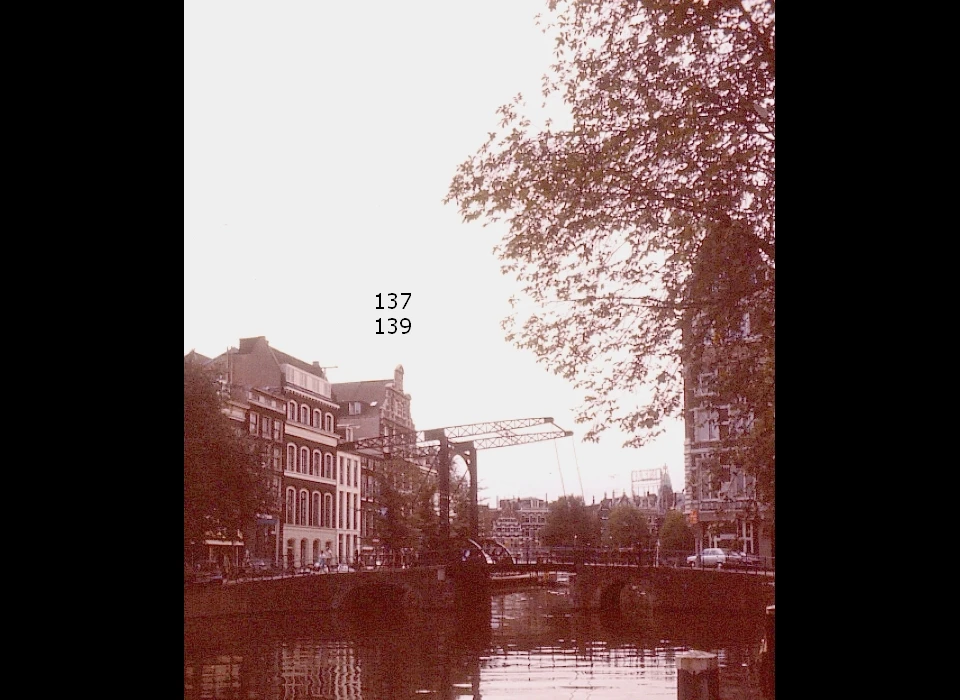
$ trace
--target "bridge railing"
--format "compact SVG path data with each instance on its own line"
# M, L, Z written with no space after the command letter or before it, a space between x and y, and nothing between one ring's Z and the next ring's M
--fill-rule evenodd
M236 567L228 571L214 570L185 573L185 583L220 583L233 580L246 580L361 571L403 569L417 566L457 562L474 562L480 564L534 564L541 565L560 564L565 566L587 564L618 566L648 566L704 569L697 560L692 563L687 559L695 553L685 550L568 546L533 548L510 555L500 552L485 556L478 550L457 548L440 551L406 551L395 554L380 555L371 559L361 557L361 561L348 564L330 565ZM727 564L722 569L753 573L768 574L775 572L775 558L750 555Z

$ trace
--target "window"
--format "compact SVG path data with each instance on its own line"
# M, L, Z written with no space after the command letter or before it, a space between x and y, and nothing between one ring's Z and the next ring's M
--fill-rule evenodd
M344 527L344 513L345 507L344 503L346 494L343 492L340 493L338 516L337 519L338 527L342 530Z
M353 428L349 427L344 428L345 438L346 442L353 442Z
M288 405L288 420L296 422L297 418L297 405L295 401L290 401Z
M272 433L272 419L268 416L263 416L262 421L261 429L261 433L262 437L269 439Z
M280 471L282 468L282 456L281 449L278 445L273 448L273 471Z
M334 476L333 471L334 467L333 462L333 455L327 452L324 456L324 477L331 480Z
M310 473L311 475L320 476L321 474L321 467L322 453L318 450L313 451L313 459Z
M324 495L323 526L328 528L332 526L332 518L333 502L332 495L328 493Z
M348 415L361 415L361 402L348 402Z
M255 436L258 432L258 414L251 412L249 414L249 432Z
M309 408L305 405L300 405L300 423L305 425L309 425Z
M300 493L298 506L297 520L297 524L303 525L307 525L307 506L308 504L307 499L308 495L306 490L302 490Z
M292 444L288 444L287 449L287 462L286 467L287 471L296 471L296 447Z
M315 409L313 412L312 422L312 426L317 429L321 429L321 413L319 409Z
M302 473L308 473L309 469L309 449L303 446L300 450L300 460L299 467L298 471Z
M312 495L312 500L310 514L310 525L315 527L319 526L320 519L320 493L315 491Z
M276 419L273 423L273 439L278 442L283 440L283 434L282 430L283 426L281 419Z
M293 488L288 488L286 494L285 523L290 524L294 524L295 510L295 492Z
M716 411L702 410L694 410L694 440L697 442L705 442L719 439L719 426L717 420L718 416Z
M327 432L334 432L334 419L332 414L329 413L325 414L324 429Z

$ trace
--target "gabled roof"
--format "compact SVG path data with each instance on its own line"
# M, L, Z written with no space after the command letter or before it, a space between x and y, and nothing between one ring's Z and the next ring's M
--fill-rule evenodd
M197 352L193 349L184 356L184 361L194 364L198 364L202 365L207 363L212 359Z
M262 344L273 357L279 366L286 364L296 367L316 376L327 379L324 368L320 367L319 363L313 364L304 361L270 346L265 336L256 336L258 337L240 338L238 354L251 354Z

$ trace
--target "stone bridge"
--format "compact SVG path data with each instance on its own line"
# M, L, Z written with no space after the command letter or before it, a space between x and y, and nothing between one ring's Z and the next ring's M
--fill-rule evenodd
M490 570L483 566L460 564L342 573L313 574L249 580L213 585L186 585L184 589L184 620L223 616L296 613L313 611L420 610L443 610L478 607L478 599L489 596L491 589ZM592 564L553 566L553 570L571 569L571 599L576 607L584 611L643 613L649 611L733 611L754 612L774 603L774 577L766 573L747 573L685 568Z
M317 574L246 580L213 585L188 585L184 587L184 619L237 615L285 613L301 613L307 611L350 611L370 608L436 610L454 608L458 600L486 592L486 573L473 567L426 566L407 569Z
M763 611L766 605L774 604L774 577L768 574L686 568L603 565L586 564L579 567L573 577L571 595L574 604L582 610L603 612L686 611L737 611L750 612Z

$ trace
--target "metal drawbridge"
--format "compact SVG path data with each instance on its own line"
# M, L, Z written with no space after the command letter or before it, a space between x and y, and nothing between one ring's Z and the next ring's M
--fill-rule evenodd
M557 427L551 417L506 420L445 427L420 431L412 431L342 443L341 449L354 451L367 450L378 451L386 459L395 458L437 469L440 518L440 534L443 540L450 540L450 467L454 456L460 456L466 464L469 472L469 532L474 540L479 534L478 486L477 477L477 454L479 450L519 445L573 436L572 432Z

